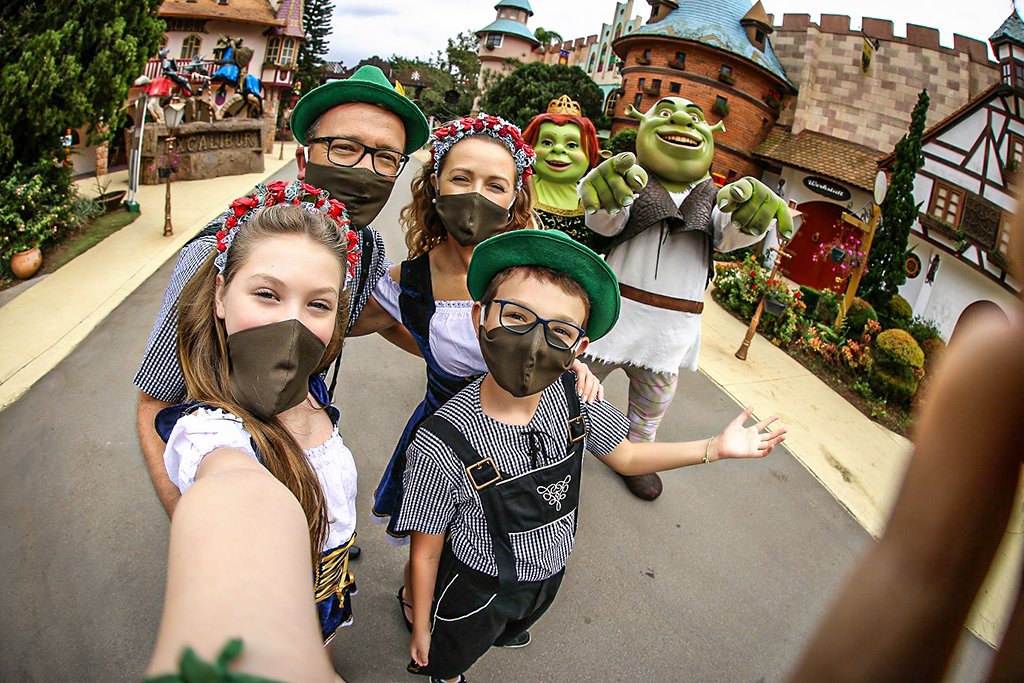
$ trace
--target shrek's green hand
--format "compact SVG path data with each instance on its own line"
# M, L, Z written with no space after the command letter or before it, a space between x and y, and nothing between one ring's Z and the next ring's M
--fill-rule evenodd
M732 213L731 220L742 232L752 235L759 235L765 233L773 219L777 221L778 233L785 238L792 238L793 228L792 219L785 201L779 197L763 183L751 177L746 177L725 186L718 192L717 199L719 208L723 213Z
M579 191L583 206L587 213L594 213L601 208L613 214L618 213L623 207L628 206L634 201L634 193L645 187L648 181L647 172L637 164L635 154L624 152L604 161L586 175L582 180Z

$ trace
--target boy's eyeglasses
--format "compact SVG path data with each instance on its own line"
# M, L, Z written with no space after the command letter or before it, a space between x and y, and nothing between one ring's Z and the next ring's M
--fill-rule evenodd
M575 348L585 335L584 329L567 321L547 319L542 318L529 308L511 301L495 299L491 303L499 304L498 318L499 324L504 328L517 334L526 334L539 324L543 325L545 339L548 345L559 350L571 350Z
M401 173L409 159L407 155L392 149L375 148L346 137L316 137L308 140L309 145L320 142L327 144L327 158L332 165L343 167L352 167L359 163L366 155L370 154L373 169L377 174L388 177L397 177Z

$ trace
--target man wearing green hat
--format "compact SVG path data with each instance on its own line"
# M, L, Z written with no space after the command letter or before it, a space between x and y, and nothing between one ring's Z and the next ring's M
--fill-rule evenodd
M346 205L351 220L360 237L361 257L349 285L350 329L358 317L386 266L383 239L369 226L387 202L396 181L412 153L426 142L429 132L427 120L417 106L394 87L379 68L367 65L357 70L349 79L330 82L307 93L295 106L289 123L304 152L299 160L299 179L325 190ZM208 226L183 248L168 286L140 368L134 381L139 390L137 421L140 444L156 493L170 516L181 494L166 474L163 458L164 444L154 429L154 418L162 408L185 401L185 384L177 357L177 301L183 287L216 248L216 228Z
M785 428L762 433L775 417L744 429L750 410L744 411L719 434L709 439L684 443L632 443L627 438L629 423L623 414L604 400L584 405L576 395L574 374L567 369L592 340L607 334L618 318L620 303L617 278L600 256L559 231L517 230L492 237L475 247L466 280L474 302L473 315L488 373L461 391L422 424L407 452L403 497L395 530L412 533L411 568L413 615L409 670L437 681L463 681L463 674L491 647L523 647L531 641L528 629L553 603L574 543L584 450L588 451L622 474L640 474L729 458L763 457L784 439Z

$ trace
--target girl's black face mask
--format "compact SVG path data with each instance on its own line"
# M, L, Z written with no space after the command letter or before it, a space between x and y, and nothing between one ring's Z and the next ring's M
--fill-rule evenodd
M462 246L470 246L478 244L488 238L504 231L509 222L509 211L476 192L469 193L441 195L436 198L435 203L438 215L448 234Z
M230 365L229 377L232 394L236 402L260 420L267 420L301 403L307 396L309 379L320 363L327 347L318 337L298 320L293 319L244 330L228 335L227 342Z

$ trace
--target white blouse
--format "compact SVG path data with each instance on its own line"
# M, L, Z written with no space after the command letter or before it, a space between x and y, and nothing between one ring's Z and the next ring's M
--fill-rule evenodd
M257 460L249 435L238 417L219 409L199 408L195 412L182 416L175 425L168 440L164 455L165 466L171 481L184 493L194 482L199 465L207 454L219 448L235 448ZM324 493L329 523L325 551L341 546L351 538L356 526L356 510L357 474L353 457L335 426L327 441L304 452L318 477Z
M436 309L429 323L429 344L430 350L441 369L454 376L466 378L484 374L487 370L479 345L477 332L472 323L472 301L456 300L436 300L435 305ZM398 322L402 321L399 303L401 288L388 271L376 284L373 295L382 308Z

